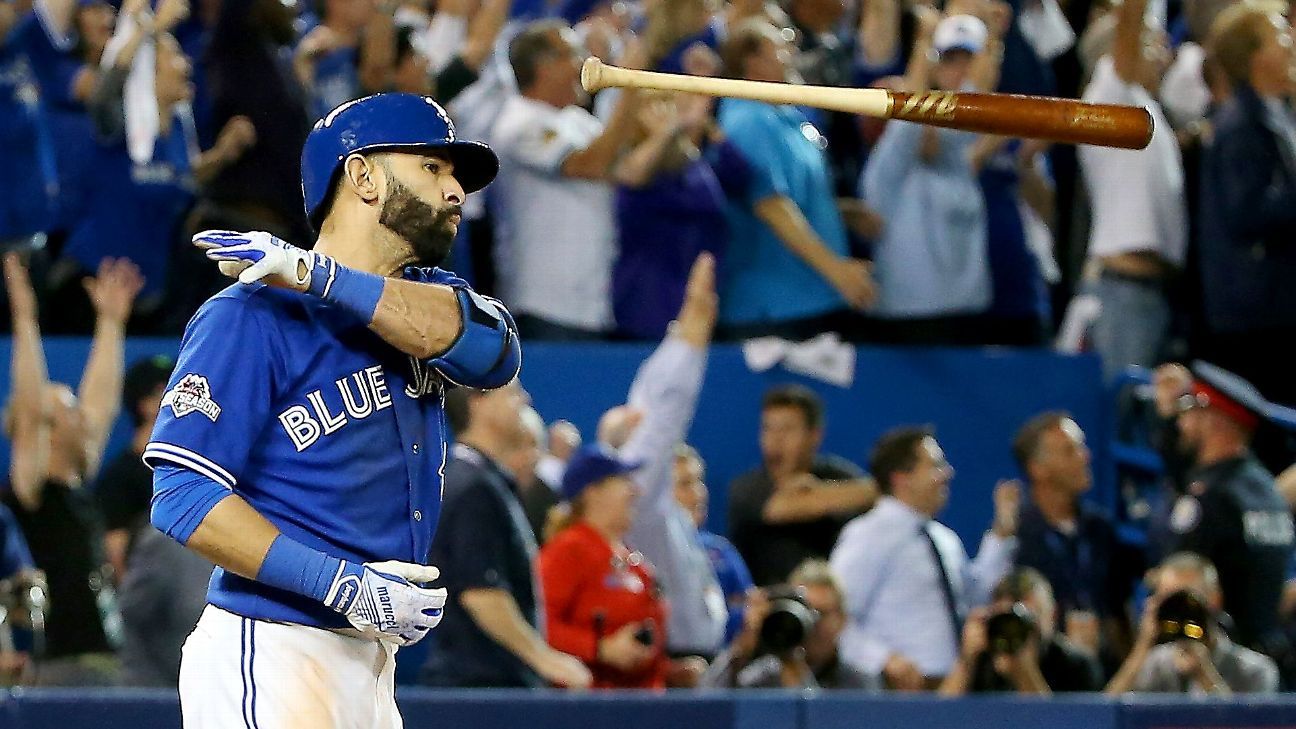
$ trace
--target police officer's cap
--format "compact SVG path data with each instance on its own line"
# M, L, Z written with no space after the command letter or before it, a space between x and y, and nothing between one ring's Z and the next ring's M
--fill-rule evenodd
M1243 378L1227 370L1204 361L1194 361L1190 368L1193 375L1191 394L1186 397L1185 406L1190 407L1214 407L1246 429L1253 430L1262 423L1269 422L1296 431L1296 410L1269 402L1256 387Z

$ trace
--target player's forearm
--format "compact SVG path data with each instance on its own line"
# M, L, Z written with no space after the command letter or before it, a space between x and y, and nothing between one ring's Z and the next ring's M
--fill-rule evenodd
M529 666L533 666L539 661L541 654L546 648L543 638L523 617L513 596L501 589L487 588L465 590L459 595L459 600L476 625L492 639Z
M280 534L279 530L239 496L232 494L218 501L185 542L186 546L213 563L232 573L248 579L256 579L272 544Z
M424 284L387 277L383 283L383 290L369 327L385 341L400 351L420 359L429 359L445 353L459 336L463 323L458 301L454 290L448 286Z

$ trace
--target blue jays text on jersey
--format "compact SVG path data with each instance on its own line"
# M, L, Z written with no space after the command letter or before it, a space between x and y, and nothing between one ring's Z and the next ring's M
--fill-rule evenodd
M258 284L232 286L205 303L189 324L145 459L151 466L164 462L194 470L231 489L290 538L338 558L359 562L391 560L425 563L439 513L448 431L443 412L445 382L433 366L397 351L346 312L313 297ZM207 596L213 605L246 617L326 627L346 627L345 618L316 601L243 578L217 567ZM436 284L463 285L462 281L439 269L407 269L405 277Z

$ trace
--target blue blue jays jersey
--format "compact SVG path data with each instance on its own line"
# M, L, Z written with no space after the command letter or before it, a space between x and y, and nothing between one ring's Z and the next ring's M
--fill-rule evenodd
M448 432L443 412L445 380L434 368L389 346L351 315L315 297L257 284L232 286L207 301L189 323L144 460L152 466L171 463L203 474L232 490L289 537L332 556L360 563L387 560L426 563L439 512ZM207 597L212 604L245 617L326 627L347 627L346 620L317 601L242 578L218 567L213 574ZM457 286L466 284L443 270L410 268L406 279Z

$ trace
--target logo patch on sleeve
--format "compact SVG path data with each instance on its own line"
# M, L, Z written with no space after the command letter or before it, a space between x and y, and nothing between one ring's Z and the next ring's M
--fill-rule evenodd
M170 406L176 418L183 417L194 412L199 412L215 423L221 412L221 407L212 399L208 380L204 376L187 372L171 390L165 393L161 403L163 407Z

